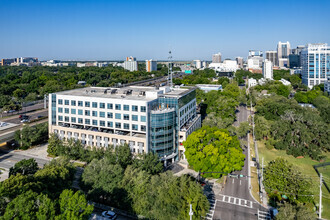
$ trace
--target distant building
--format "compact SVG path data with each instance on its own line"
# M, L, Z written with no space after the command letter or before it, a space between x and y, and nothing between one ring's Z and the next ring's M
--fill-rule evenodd
M257 80L253 78L249 78L248 81L248 87L251 88L249 87L253 87L257 85L258 85Z
M286 86L290 85L292 84L288 81L282 78L283 79L279 80L282 84Z
M249 50L249 52L248 59L254 57L263 57L263 52L259 50Z
M278 59L277 55L277 51L266 51L266 59L267 59L272 62L273 66L276 65L277 65L278 62L277 57Z
M216 54L213 54L212 59L212 63L221 63L221 53L220 52Z
M280 41L277 46L278 63L277 65L282 68L285 67L285 68L288 67L289 63L289 61L288 61L291 50L290 43L288 41L283 43Z
M300 67L301 66L300 63L300 55L294 54L290 54L289 57L289 67L292 68Z
M146 60L146 71L148 72L157 71L157 62L152 60L151 58L150 60Z
M131 71L137 71L138 69L138 65L135 57L126 57L126 60L124 62L124 66L123 64L124 69Z
M197 87L205 92L214 91L218 91L222 90L222 85L210 84L197 84L196 87Z
M262 70L263 77L266 79L268 79L272 80L273 78L273 67L272 62L266 59L263 63Z
M86 65L86 63L77 63L77 67L85 67Z
M290 69L290 75L297 74L301 74L302 73L302 69L300 68L292 68L294 69Z
M250 69L261 69L262 67L263 58L261 57L252 57L248 59L247 62L247 68Z
M0 64L2 66L11 65L11 64L16 62L17 59L16 58L12 58L10 59L1 59Z
M236 57L236 61L238 66L238 68L242 69L243 67L244 62L242 57Z
M202 63L202 61L200 60L194 60L194 62L196 69L202 69L203 68Z
M308 44L306 48L302 50L301 54L302 66L302 82L310 88L316 85L327 82L327 76L330 76L330 66L329 62L330 58L330 47L325 43L323 44Z
M226 60L222 63L213 63L213 61L210 65L209 63L209 68L219 72L236 72L238 68L238 66L236 60L235 61L231 60Z
M84 86L86 85L86 81L78 81L78 83L76 84Z
M208 66L207 67L207 63L208 62L204 61L202 63L203 68L207 68Z

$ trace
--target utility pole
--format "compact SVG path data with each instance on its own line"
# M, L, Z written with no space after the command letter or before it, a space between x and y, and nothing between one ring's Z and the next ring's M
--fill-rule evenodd
M190 220L192 220L193 213L192 208L192 204L190 204L190 211L189 212Z
M172 72L172 62L171 64L172 56L171 51L169 51L169 55L168 60L169 60L168 75L168 83L171 88L173 87L173 83L172 78L173 77Z
M322 173L320 173L320 193L319 198L320 196L319 203L319 219L323 218L321 217L322 209Z

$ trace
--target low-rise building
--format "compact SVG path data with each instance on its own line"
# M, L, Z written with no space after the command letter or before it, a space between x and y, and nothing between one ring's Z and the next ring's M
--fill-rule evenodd
M279 80L282 84L286 86L290 85L292 84L288 81L282 78L283 79Z
M197 84L196 87L197 87L205 92L214 91L221 91L222 89L222 85L210 84Z

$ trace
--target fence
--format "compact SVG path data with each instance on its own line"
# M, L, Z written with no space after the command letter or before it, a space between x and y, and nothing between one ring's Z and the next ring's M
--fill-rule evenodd
M326 163L322 163L317 165L313 165L313 167L317 173L318 175L319 177L320 175L320 174L317 168L321 167L328 166L330 165L330 162L324 162ZM329 187L325 181L323 181L324 185L330 194L330 190Z

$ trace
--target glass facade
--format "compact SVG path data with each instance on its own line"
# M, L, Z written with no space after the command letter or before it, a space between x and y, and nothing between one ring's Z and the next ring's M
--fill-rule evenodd
M175 149L175 136L174 138L175 133L176 117L176 113L175 109L168 109L164 110L157 110L151 112L150 135L150 150L157 154L161 157L165 156L172 154Z

